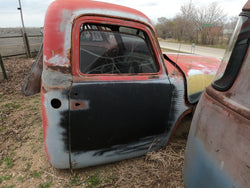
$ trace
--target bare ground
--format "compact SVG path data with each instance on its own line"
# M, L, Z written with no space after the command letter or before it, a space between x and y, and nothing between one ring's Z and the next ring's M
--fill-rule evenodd
M183 187L182 172L187 131L191 121L191 117L187 117L180 125L185 131L175 137L167 147L157 152L149 153L145 156L110 164L77 170L72 171L68 170L59 170L52 167L48 162L46 158L43 142L43 136L40 100L40 94L33 96L27 97L22 94L20 89L24 79L30 68L34 59L18 58L14 59L4 59L4 64L9 76L9 81L0 82L0 172L0 187L38 187L42 188L57 187Z

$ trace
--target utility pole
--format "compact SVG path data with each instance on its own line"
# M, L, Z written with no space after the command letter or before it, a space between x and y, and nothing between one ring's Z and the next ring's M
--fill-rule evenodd
M20 10L21 19L22 23L22 32L24 43L24 44L26 51L27 57L30 58L31 56L30 48L27 35L26 32L24 24L22 9L21 5L21 1L19 0L18 0L19 2L19 7L16 9Z

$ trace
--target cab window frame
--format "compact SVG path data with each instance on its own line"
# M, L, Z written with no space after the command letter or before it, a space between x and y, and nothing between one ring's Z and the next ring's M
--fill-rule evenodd
M224 72L222 76L218 78L212 83L212 87L217 90L223 92L228 91L233 85L239 73L249 48L250 38L250 29L249 27L245 28L242 32L242 28L245 22L250 22L250 13L246 12L242 12L239 19L246 19L239 28L240 32L238 35L231 54L227 64ZM219 67L216 78L220 73L221 75L222 69L221 71Z
M72 71L73 75L78 76L76 75L83 77L104 77L109 76L111 80L112 79L111 77L119 76L122 77L133 76L137 76L139 80L141 79L145 79L145 76L163 74L164 70L163 69L162 61L158 55L156 54L160 53L157 45L154 40L154 37L152 37L153 30L148 26L145 24L128 20L125 20L121 21L120 19L112 18L102 18L98 16L92 16L86 15L88 16L83 16L77 19L75 22L72 32L72 66L73 64ZM152 58L154 59L154 62L157 67L157 71L156 72L148 73L139 73L133 74L133 73L111 74L85 74L80 71L80 51L79 53L80 47L80 29L82 24L85 24L83 23L104 24L109 24L118 25L122 27L125 27L140 30L144 32L148 39L147 39L146 43L148 47L152 54ZM114 77L113 80L117 80Z

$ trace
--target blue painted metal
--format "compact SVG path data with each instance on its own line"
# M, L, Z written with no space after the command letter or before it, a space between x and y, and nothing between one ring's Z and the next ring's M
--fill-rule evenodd
M196 129L195 124L191 129L189 134L187 148L185 152L184 176L185 187L190 188L216 188L241 187L235 182L233 182L231 177L222 169L223 163L219 164L210 153L205 150L204 142L194 135L194 130Z

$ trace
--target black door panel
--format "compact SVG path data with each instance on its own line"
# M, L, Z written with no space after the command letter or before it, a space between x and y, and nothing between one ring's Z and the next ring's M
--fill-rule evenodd
M161 134L167 131L171 104L172 92L172 87L168 82L168 80L160 80L151 82L147 81L121 82L116 82L74 83L72 87L70 98L71 105L70 115L71 151L75 152L95 150L109 148L116 145L135 143L141 139L147 137Z

